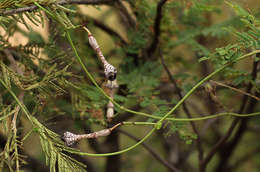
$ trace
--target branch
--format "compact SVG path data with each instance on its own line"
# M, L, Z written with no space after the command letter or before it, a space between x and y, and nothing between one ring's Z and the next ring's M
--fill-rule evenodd
M120 160L121 162L121 155L119 154L120 155L108 156L106 159L106 164L105 171L108 172L120 172L121 166L122 166ZM119 139L119 135L117 130L116 130L108 136L105 142L106 148L108 148L108 151L111 152L115 152L120 150Z
M233 138L224 148L221 153L221 155L220 160L216 169L216 171L224 169L222 170L224 170L227 168L228 162L229 161L232 154L235 150L240 141L243 137L244 134L247 129L248 122L248 118L242 120L238 118L238 119L236 120L241 121L240 125L235 134ZM251 98L249 105L246 110L246 112L250 112L254 110L255 106L257 103L257 101L256 100Z
M102 143L101 145L100 141L99 143L97 139L93 138L94 139L88 139L89 146L97 153L104 153L105 151L103 145ZM80 122L83 128L85 133L91 133L93 132L90 127L89 125L86 125L84 120L78 120L78 122Z
M128 10L125 6L120 0L116 0L115 3L115 7L119 9L119 18L120 16L123 21L124 23L125 21L125 25L127 28L125 29L128 29L130 27L134 27L136 26L136 22L135 20L130 14Z
M208 163L215 154L219 148L223 146L227 140L231 135L235 127L239 121L239 117L232 122L232 123L228 131L225 136L222 137L213 147L209 152L208 154L202 163L202 169L205 171ZM242 113L246 104L248 97L246 94L243 98L242 103L240 108L239 113ZM252 73L251 74L254 81L257 75L257 64L258 63L254 62L253 67ZM247 91L245 92L249 93L252 88L252 84L250 83L248 86ZM219 167L223 165L221 162L219 165ZM223 151L230 151L227 149ZM224 163L226 162L220 161Z
M101 29L107 33L111 36L116 36L124 46L128 44L127 42L121 35L111 28L103 23L99 21L98 20L88 16L87 18L89 18L86 20L90 20L93 21L93 24ZM88 21L84 21L82 22L84 26L88 23Z
M167 161L165 160L157 153L150 147L146 144L145 143L141 143L142 146L157 160L167 168L172 171L175 172L180 172L180 170L179 170ZM139 139L138 138L123 130L119 129L118 130L119 132L138 142L141 140Z
M247 128L248 118L247 118L243 120L237 119L238 120L237 124L240 120L241 121L240 125L233 138L226 146L227 150L223 150L221 155L219 163L216 169L217 170L219 170L226 169L228 162L229 158L232 154L233 152L236 148L239 142L242 138ZM245 113L249 113L253 112L255 107L258 102L255 99L251 98L250 99L248 102L248 105L245 111ZM259 62L254 60L254 58L253 59L254 61L251 74L253 82L257 77L257 70ZM250 93L251 89L252 91L253 86L252 82L250 82L248 86L247 92ZM260 53L255 56L259 57ZM256 93L257 96L259 96L259 93ZM245 107L245 105L242 105L242 107ZM248 100L248 97L247 98Z
M154 24L154 32L155 32L152 43L151 44L147 49L147 53L149 57L153 54L157 47L159 42L160 32L160 27L162 16L162 9L163 5L168 1L166 0L160 0L157 6L157 12Z
M244 91L228 85L217 81L211 80L210 81L220 86L225 87L237 92L248 96L257 100L258 101L260 101L260 98Z
M201 167L201 171L205 171L206 169L206 167L208 163L212 158L215 154L219 148L220 147L224 144L231 135L233 130L235 127L237 123L238 119L235 119L232 123L225 136L222 137L212 148L203 161L202 160Z
M111 3L115 0L59 0L61 1L57 2L58 5L62 5L79 4L85 4L92 5L109 4ZM0 16L6 16L20 13L27 12L31 12L38 9L38 7L34 5L29 6L15 9L7 10L1 10L0 12Z
M177 91L177 93L179 97L179 99L182 99L183 97L181 90L182 91L178 86L177 83L173 77L173 76L165 63L164 60L161 50L159 48L159 54L161 62L166 72L167 73L170 80L173 84L175 88ZM191 123L193 131L196 133L197 137L197 144L199 155L199 160L202 161L203 157L203 148L202 150L200 135L194 123L191 120L190 124ZM184 111L188 117L188 118L192 118L191 114L185 102L185 100L182 105Z

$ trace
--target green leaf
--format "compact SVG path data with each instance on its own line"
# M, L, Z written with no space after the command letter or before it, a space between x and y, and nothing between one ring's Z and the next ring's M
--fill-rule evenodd
M141 107L146 107L150 105L151 103L150 99L146 97L144 99L140 104Z
M203 61L211 59L208 57L202 57L198 60L199 62L199 63Z

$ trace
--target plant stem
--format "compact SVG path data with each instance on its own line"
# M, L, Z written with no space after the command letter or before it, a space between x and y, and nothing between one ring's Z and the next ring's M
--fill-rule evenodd
M75 54L78 61L85 72L94 85L95 85L102 94L121 110L134 114L151 118L157 119L161 120L158 122L161 122L165 120L176 121L195 121L209 119L221 116L226 116L223 113L215 115L205 117L195 118L185 119L187 118L179 118L181 119L175 118L166 118L175 111L191 94L201 85L219 72L223 70L226 67L234 63L254 54L259 53L260 53L260 49L247 54L239 58L232 62L227 63L203 79L192 88L176 105L162 118L163 117L156 116L142 112L138 112L124 107L125 106L122 106L116 102L104 92L104 90L100 87L84 65L73 43L68 30L66 32L66 36ZM244 115L232 113L225 113L232 116L237 116L241 117ZM258 114L253 114L252 116L256 115L260 115Z
M260 50L256 50L252 52L244 55L232 62L229 62L225 64L224 65L207 76L195 85L178 103L156 123L156 125L160 125L163 121L167 119L167 117L175 111L189 96L201 85L226 67L247 57L257 53L260 53ZM66 31L66 35L76 55L77 59L85 72L97 88L110 100L121 109L126 111L145 116L150 117L152 116L150 115L145 113L133 111L125 108L121 106L117 103L112 100L111 99L98 85L93 78L84 65L81 59L78 54L76 49L71 39L70 35L68 31ZM152 134L159 127L154 127L151 131L138 142L132 146L120 151L110 153L100 154L88 153L76 151L70 151L71 153L75 153L80 155L95 156L109 156L121 154L129 151L133 149L142 143L149 138ZM2 84L9 92L14 98L24 112L31 121L31 119L29 113L27 109L24 105L16 96L12 90L6 85L2 79L0 79L0 81ZM253 113L253 115L257 115L260 113ZM230 115L234 115L233 113L229 113ZM236 114L237 117L240 114ZM185 121L187 121L192 119L188 119ZM203 118L205 117L201 117L200 120Z
M149 122L122 122L122 125L154 125L157 123Z
M254 54L259 53L260 53L260 50L256 50L252 52L244 55L231 62L228 62L221 67L210 74L203 79L194 86L178 103L156 123L154 128L141 140L134 145L125 149L124 150L110 153L102 154L95 154L79 152L73 152L81 155L96 156L109 156L121 154L133 149L146 140L155 130L155 129L159 129L163 121L179 107L195 90L201 85L215 75L221 71L228 66L245 58ZM73 43L69 33L70 32L66 31L66 36L69 42L72 47L77 58L77 59L85 72L93 83L101 92L106 97L117 106L121 109L126 111L132 113L139 115L150 117L154 117L153 115L145 114L147 113L133 111L129 109L125 108L117 103L104 92L98 85L86 68L77 52L77 51ZM186 119L189 120L191 119Z
M196 84L182 99L167 113L163 118L158 121L158 123L161 123L162 122L171 114L188 98L197 88L205 82L218 73L228 66L232 64L234 64L234 63L246 58L247 57L255 54L260 53L260 50L256 50L252 52L244 55L231 62L228 62L221 67L210 74Z
M138 142L135 144L123 150L115 152L109 153L99 154L91 153L76 151L69 151L70 153L74 153L79 155L94 156L98 157L107 156L111 156L121 154L129 151L135 148L141 144L150 137L155 130L155 129L154 127L151 131L150 129L150 132Z
M72 41L69 31L66 31L66 36L75 54L78 61L85 72L94 85L96 86L101 93L115 105L120 109L127 112L134 114L143 116L151 118L157 118L153 115L151 115L146 113L134 111L126 108L122 106L113 100L110 96L105 93L103 89L99 86L95 80L89 72L83 63L75 47L73 42ZM160 117L159 118L160 120Z

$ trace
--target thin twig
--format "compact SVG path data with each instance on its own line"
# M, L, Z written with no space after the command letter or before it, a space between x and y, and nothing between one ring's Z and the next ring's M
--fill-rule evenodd
M242 120L238 119L236 120L236 124L240 123L239 127L236 131L232 140L228 143L226 145L227 150L222 150L220 160L217 166L216 170L221 170L226 168L230 157L235 149L236 149L237 145L242 137L247 128L248 119L247 118ZM245 113L252 113L254 110L255 106L257 103L257 101L256 100L251 98L248 100L248 96L245 95L243 101L245 101L244 104L241 105L240 112L243 113L244 109L245 109ZM254 57L253 60L253 65L251 75L253 81L256 80L257 76L257 70L259 62L260 61L255 61ZM250 82L249 84L246 92L250 93L253 87L253 84ZM258 57L260 56L259 52L257 55L256 53L256 57ZM255 94L259 96L259 93L256 92ZM247 106L246 110L245 108L246 106Z
M135 20L130 14L128 10L125 6L120 0L116 0L115 3L115 7L117 7L118 8L120 13L119 17L121 17L124 21L125 19L125 23L127 27L134 27L136 26L136 22Z
M234 135L234 136L230 142L226 143L225 148L224 146L220 154L221 156L215 171L217 172L220 171L226 171L227 167L228 167L228 163L230 160L230 158L240 142L241 138L242 139L245 132L247 128L248 122L249 119L247 118L242 120L238 118L237 121L239 121L235 124L239 124L237 123L240 122L240 124ZM246 112L249 112L254 111L255 106L257 103L257 101L256 100L251 98L251 99L248 106L246 110Z
M212 82L220 86L225 87L240 93L248 96L257 100L258 101L260 101L260 98L251 94L244 91L230 86L223 83L212 80L209 82Z
M206 157L201 164L202 168L202 171L205 171L208 163L216 153L219 148L223 146L231 135L235 127L239 121L239 118L236 118L232 123L226 134L215 144L209 152ZM248 97L246 94L243 98L241 106L239 110L239 113L241 113L243 112L247 102L248 98ZM253 80L255 80L257 75L257 63L255 62L254 61L253 66L252 73L251 73ZM250 83L248 86L247 91L245 92L250 92L252 88L253 85ZM223 164L221 163L218 165L222 166ZM223 150L225 151L229 151L228 148L227 150Z
M160 48L159 51L160 54L159 54L161 62L170 80L173 84L175 88L177 91L177 93L179 97L179 99L181 99L183 98L182 91L178 86L177 83L173 77L173 76L165 63L164 60L161 50ZM197 145L199 153L199 160L202 161L203 157L203 148L202 150L200 135L194 123L191 120L190 124L191 123L193 130L196 133L197 137ZM187 106L185 100L182 105L184 111L188 117L188 118L192 118L191 114Z
M79 4L97 5L104 4L109 4L113 2L115 0L59 0L61 1L57 2L58 5L62 5ZM29 6L15 9L7 10L1 10L0 12L0 16L6 16L20 13L27 12L31 12L38 9L39 8L35 5L33 5Z
M115 156L110 156L106 158L105 168L104 172L120 172L121 170L122 165L123 167L121 160L121 155L113 155ZM106 145L107 151L111 152L115 152L120 150L120 140L118 131L116 130L117 131L113 131L106 139L104 144Z
M113 36L117 37L124 46L128 44L126 40L118 33L110 27L106 25L100 21L91 17L88 16L87 19L87 21L84 21L82 22L84 26L85 25L90 21L94 23L93 24L101 29L107 33L111 36Z
M220 147L224 144L231 135L234 128L235 128L236 124L236 122L234 122L238 119L235 119L232 123L226 134L212 147L210 151L207 155L203 160L201 164L201 171L205 171L206 169L206 167L208 163L212 158L215 154L219 148Z
M180 172L180 170L179 170L166 160L165 160L157 153L149 146L145 143L141 143L142 146L157 160L166 167L170 170L174 172ZM138 142L141 140L139 139L138 138L123 130L119 129L118 130L119 132Z
M241 123L240 124L233 137L231 141L226 144L225 147L220 154L220 160L217 166L216 171L225 171L225 169L227 169L230 159L230 158L240 142L240 141L243 137L244 133L246 132L249 119L247 118L242 120L238 118L237 120ZM256 100L251 98L245 112L253 112L256 106L257 102Z
M163 5L168 1L166 0L160 0L157 6L157 11L155 20L153 28L154 28L154 35L153 40L151 44L147 49L147 53L149 57L153 54L158 46L159 42L160 32L160 27L162 16L162 11Z

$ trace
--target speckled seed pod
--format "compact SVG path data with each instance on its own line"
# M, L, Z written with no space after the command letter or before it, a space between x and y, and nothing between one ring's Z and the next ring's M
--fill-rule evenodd
M83 139L93 138L97 138L103 136L107 136L111 133L111 129L105 129L103 130L102 130L95 132L87 134L77 135L67 131L67 132L64 133L63 140L64 140L66 145L69 146L73 145L76 141Z
M112 81L116 79L117 71L117 69L113 66L110 64L106 62L105 64L104 62L104 71L105 75L108 80Z
M78 135L72 133L67 131L67 132L64 133L63 140L64 140L66 145L70 146L74 144L79 138Z
M89 43L94 50L95 50L97 54L104 66L104 70L105 76L108 80L112 81L116 79L117 69L112 65L107 62L104 56L101 51L99 46L96 40L91 33L85 26L84 28L88 33L88 37Z

